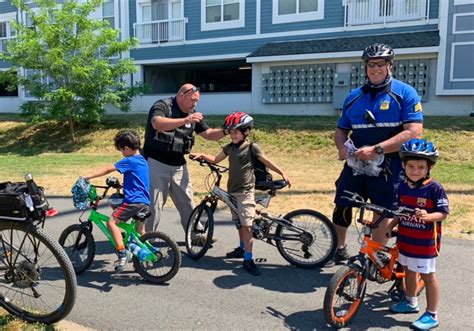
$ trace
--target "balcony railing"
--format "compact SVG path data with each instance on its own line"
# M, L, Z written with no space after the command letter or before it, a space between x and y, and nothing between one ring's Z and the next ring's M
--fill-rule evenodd
M404 21L428 20L429 6L429 0L344 0L343 4L345 7L345 26L376 24L383 24Z
M173 19L165 20L153 21L142 23L134 23L134 33L136 38L138 38L140 43L143 44L155 43L157 44L169 42L174 42L185 41L185 37L187 18L182 18L178 19Z

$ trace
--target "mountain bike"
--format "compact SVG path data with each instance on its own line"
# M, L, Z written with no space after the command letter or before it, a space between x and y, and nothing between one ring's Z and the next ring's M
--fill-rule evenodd
M366 202L359 194L345 191L345 198L352 202L359 210L357 222L364 226L359 234L360 250L358 255L351 257L346 265L342 267L334 274L326 291L324 301L324 312L326 321L332 326L338 328L344 327L354 318L362 303L365 295L368 281L374 281L380 284L394 281L388 292L393 301L400 301L404 296L404 283L405 273L402 266L398 264L399 251L396 246L390 247L381 244L371 239L372 231L377 228L383 219L398 216L408 216L414 214L414 209L400 207L396 210L392 210ZM364 219L365 211L371 211L381 215L373 222ZM424 283L419 276L417 287L417 296L424 289Z
M77 286L76 277L71 263L61 246L43 229L46 218L57 215L57 211L49 207L43 188L36 185L31 174L26 174L26 182L14 183L10 182L0 183L0 306L10 313L30 322L39 322L49 324L57 322L66 317L75 305Z
M160 284L168 281L174 277L180 268L182 258L180 250L176 242L165 233L157 231L140 235L136 228L138 222L143 222L152 214L148 208L138 213L128 222L121 222L117 225L123 232L123 244L127 249L138 246L140 252L146 254L133 254L133 265L138 274L148 282ZM87 219L83 220L84 211L79 218L79 223L68 226L60 235L59 242L71 260L76 274L80 274L89 268L94 259L96 251L95 240L92 233L94 224L102 231L114 248L117 246L106 224L110 216L98 212L99 203L104 199L111 188L115 189L115 193L111 195L112 198L123 197L121 190L122 186L117 178L109 177L106 181L106 186L91 185L87 196L91 209ZM109 199L114 209L121 204L121 200L117 203ZM104 189L103 194L99 195L96 189Z
M336 233L332 222L324 215L316 211L308 209L295 210L283 216L275 216L261 210L257 209L252 228L254 237L276 247L283 258L293 265L304 268L314 268L323 266L334 256L336 249ZM211 244L214 231L214 214L219 200L225 203L235 213L237 209L235 202L229 194L220 187L222 174L227 172L228 168L202 160L197 160L201 166L206 166L211 170L205 180L205 186L209 193L193 211L188 222L185 239L187 252L191 258L198 259L205 255ZM259 189L267 193L262 196L257 196L256 202L265 208L267 208L272 198L276 195L276 191L286 187L287 183L283 180L258 182ZM237 220L235 220L237 228L239 225ZM205 240L196 240L201 238Z

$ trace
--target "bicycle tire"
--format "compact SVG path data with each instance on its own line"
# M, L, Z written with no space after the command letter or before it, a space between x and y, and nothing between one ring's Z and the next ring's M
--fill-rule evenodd
M0 247L2 247L2 263L7 267L0 272L0 305L10 313L30 322L36 322L51 324L59 321L67 316L75 304L77 288L76 276L71 263L61 246L48 234L42 229L30 223L2 222L0 224Z
M352 265L353 266L344 266L337 270L331 279L330 283L325 292L324 303L323 307L325 319L332 327L339 328L346 326L355 316L362 304L365 295L367 280L364 281L360 268ZM347 301L347 304L341 305L341 309L336 309L335 305L340 301ZM364 286L360 298L356 299L355 297L359 290L360 286Z
M307 232L306 236L301 236L301 241L278 239L276 241L276 245L279 252L283 258L293 265L303 268L315 268L324 266L335 254L337 247L337 238L334 226L328 218L319 212L308 209L294 210L283 217ZM286 235L295 234L295 232L280 224L276 227L275 234L277 238L284 237ZM310 245L303 244L306 240Z
M79 224L74 224L67 227L61 234L59 240L59 244L63 247L73 266L75 273L78 275L88 269L94 260L96 248L94 238L91 232L83 227ZM75 246L77 238L80 234L82 237L76 248Z
M186 230L185 243L188 257L197 260L204 256L210 247L212 242L212 238L214 229L214 222L213 213L210 207L203 203L194 208L189 219ZM203 214L206 219L202 220Z
M176 242L163 232L156 231L144 234L140 239L143 242L148 242L154 247L158 249L156 253L159 257L158 261L153 262L141 261L135 256L133 258L133 262L135 269L142 278L151 283L160 284L171 280L177 273L181 265L182 258L180 249ZM166 271L162 274L152 273L152 271L162 271Z

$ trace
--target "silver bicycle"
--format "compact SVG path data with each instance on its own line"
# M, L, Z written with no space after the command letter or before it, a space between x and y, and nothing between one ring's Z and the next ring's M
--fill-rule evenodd
M304 268L314 268L323 266L332 258L336 250L336 233L332 222L324 215L316 211L308 209L295 210L283 216L276 216L257 208L252 228L254 238L259 239L277 248L283 258L293 265ZM214 231L214 214L219 200L223 202L233 211L237 211L237 207L231 196L224 190L220 186L223 173L227 172L228 168L210 163L203 160L194 160L199 162L201 166L209 166L210 172L205 180L205 186L209 193L193 211L188 222L185 239L188 256L196 260L205 255L211 244ZM256 197L256 203L266 209L277 191L288 185L284 180L258 182L258 189L266 192L263 197ZM236 227L240 226L236 221Z

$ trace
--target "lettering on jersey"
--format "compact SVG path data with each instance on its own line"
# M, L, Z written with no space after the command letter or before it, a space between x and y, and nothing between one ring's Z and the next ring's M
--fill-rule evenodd
M447 206L448 206L448 199L446 198L440 198L439 200L438 198L437 205L438 207Z
M410 215L412 216L406 217L407 216L400 217L400 222L403 226L416 229L424 230L426 229L426 225L425 222L415 217L417 216L414 215Z
M419 102L415 105L414 110L416 112L420 112L422 111L422 107L420 102Z
M427 202L427 200L428 199L419 197L418 199L417 197L417 206L420 207L425 207Z
M383 101L380 106L380 110L384 111L389 110L390 106L390 101Z

